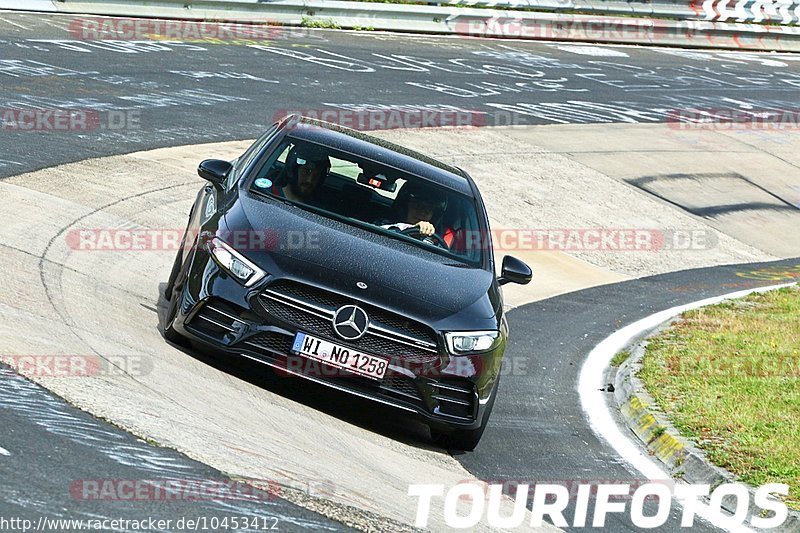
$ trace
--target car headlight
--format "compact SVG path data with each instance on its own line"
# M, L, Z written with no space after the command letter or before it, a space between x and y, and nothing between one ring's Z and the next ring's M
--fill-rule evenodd
M247 287L251 286L266 276L268 274L216 236L207 241L206 245L209 252L219 266Z
M500 331L486 331L454 332L445 333L448 349L452 355L460 355L485 352L496 348L500 341Z

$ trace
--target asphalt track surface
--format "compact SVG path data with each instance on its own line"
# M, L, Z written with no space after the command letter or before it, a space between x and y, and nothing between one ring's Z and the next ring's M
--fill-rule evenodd
M628 483L634 486L648 481L634 472L588 427L577 392L580 369L588 353L604 339L619 329L643 317L680 305L741 290L791 281L792 271L800 273L800 259L761 264L734 265L678 272L592 288L525 305L509 313L509 325L514 334L506 354L509 361L525 361L522 372L504 376L492 420L476 452L459 455L460 462L478 478L495 482L564 484L574 488L575 484ZM624 515L609 515L606 531L637 531ZM674 512L662 531L681 531L679 514ZM716 529L699 521L692 530L711 531ZM614 405L613 394L608 393L608 404ZM570 524L573 518L565 516Z
M253 138L288 110L348 109L387 106L406 109L461 109L476 112L476 125L620 122L663 122L685 108L795 109L800 77L797 68L798 55L718 53L630 47L576 47L572 45L474 39L288 29L276 32L272 41L220 44L156 41L80 41L74 17L0 14L0 109L67 108L114 114L105 128L61 134L4 131L0 139L0 177L74 161L165 146ZM134 113L135 127L115 128L125 113Z
M800 75L775 63L795 61L789 56L724 53L695 53L635 48L596 47L587 56L562 45L315 31L256 45L152 42L136 43L80 42L68 33L69 18L1 13L0 18L0 110L31 106L136 113L138 127L75 132L0 132L0 178L68 162L164 146L254 137L283 110L344 108L368 104L436 108L451 106L483 112L487 124L501 123L510 108L517 123L536 124L563 122L660 122L680 107L710 105L730 100L729 105L793 108ZM615 330L646 315L684 303L745 288L786 282L786 271L800 264L794 260L767 265L728 266L676 273L584 290L517 308L508 315L513 334L507 355L510 361L524 361L523 370L505 376L491 424L478 450L456 456L473 475L492 482L637 482L637 476L590 429L581 410L576 387L581 364L591 348ZM2 445L11 455L0 455L3 516L141 517L142 507L109 502L76 502L67 489L77 479L224 479L223 475L174 452L150 446L65 404L53 396L4 370L0 377ZM151 515L173 518L180 516L276 515L288 529L342 526L278 499L265 502L151 502ZM608 531L634 530L623 516L609 515ZM778 272L775 276L747 274L763 267ZM667 530L678 530L674 511ZM14 397L25 397L30 403L15 402Z
M10 455L0 455L0 517L29 520L36 526L43 517L50 521L41 531L72 531L80 528L58 520L121 519L135 521L150 517L155 520L172 520L172 525L165 530L176 530L180 519L199 521L208 525L210 519L248 521L257 524L251 530L347 531L345 526L281 499L277 488L265 481L261 490L254 490L207 466L191 460L176 451L150 445L111 425L75 408L6 368L0 368L0 424L2 428L2 446ZM142 530L117 526L103 528L107 530ZM142 497L133 497L137 489Z

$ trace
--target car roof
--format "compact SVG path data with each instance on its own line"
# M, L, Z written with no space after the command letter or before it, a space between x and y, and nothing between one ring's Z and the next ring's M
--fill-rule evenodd
M285 118L282 126L288 135L294 138L322 145L381 163L449 188L466 195L473 196L471 180L462 170L410 149L353 129L307 117L295 115Z

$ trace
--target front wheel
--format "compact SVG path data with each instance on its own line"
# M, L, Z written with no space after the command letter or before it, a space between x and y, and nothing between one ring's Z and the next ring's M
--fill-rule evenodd
M164 296L166 300L170 301L173 296L174 288L182 266L182 255L183 243L175 258L169 278L164 292Z
M166 340L175 344L184 346L187 345L187 340L174 329L174 322L178 312L178 307L180 298L179 294L173 292L170 298L165 319L163 333Z
M498 392L500 377L498 376L495 382L489 401L486 406L480 426L474 429L443 430L431 428L432 441L436 444L447 449L455 449L467 451L473 451L477 446L480 441L488 423Z
M166 340L174 344L182 346L188 346L188 340L175 330L174 324L182 298L181 297L183 281L180 278L183 270L182 257L182 253L179 251L174 263L172 271L165 290L165 296L168 303L165 317L163 333Z

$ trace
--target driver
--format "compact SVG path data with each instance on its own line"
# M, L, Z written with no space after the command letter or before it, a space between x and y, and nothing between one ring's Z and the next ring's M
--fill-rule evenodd
M432 221L441 216L446 207L446 194L430 187L422 187L408 183L404 188L401 194L406 204L405 209L405 215L400 222L380 225L384 228L399 231L404 231L415 226L419 228L420 237L428 237L436 234L436 229ZM402 217L402 205L400 214ZM405 188L409 188L407 193Z
M317 196L321 185L324 181L331 167L330 159L324 153L309 147L298 146L287 158L287 165L288 183L282 187L277 184L273 186L270 192L275 195L294 201L306 203Z

